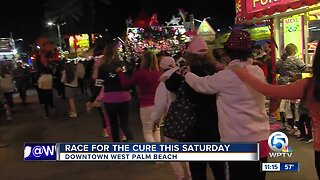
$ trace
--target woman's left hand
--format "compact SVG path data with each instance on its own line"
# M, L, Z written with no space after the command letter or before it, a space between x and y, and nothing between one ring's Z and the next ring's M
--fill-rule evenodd
M153 128L153 132L156 132L160 127L160 119L157 119L154 123Z
M183 76L185 76L186 73L191 72L190 68L188 67L190 66L184 66L182 67L178 70L178 73Z

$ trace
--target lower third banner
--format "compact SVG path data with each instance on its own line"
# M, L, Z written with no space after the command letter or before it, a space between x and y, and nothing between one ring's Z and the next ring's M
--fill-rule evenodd
M68 143L25 143L24 152L24 160L27 161L50 160L63 161L259 161L259 144L241 143L234 143L230 144L224 143L112 143L96 142L92 143L76 142L72 142Z
M59 143L57 160L62 161L255 161L259 160L259 149L257 144L234 144L212 143L126 143L128 144L120 143Z

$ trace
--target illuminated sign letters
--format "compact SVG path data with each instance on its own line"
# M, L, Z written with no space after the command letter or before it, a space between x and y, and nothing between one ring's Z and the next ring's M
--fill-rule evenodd
M276 2L280 2L282 0L253 0L253 7L256 8L256 4L259 3L262 5L260 6L266 6L264 5L271 4Z
M246 8L248 13L251 13L260 11L265 10L274 6L280 5L289 4L293 2L297 1L299 0L246 0Z

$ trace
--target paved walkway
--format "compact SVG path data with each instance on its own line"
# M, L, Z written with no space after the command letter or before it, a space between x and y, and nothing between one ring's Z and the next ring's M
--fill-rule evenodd
M174 179L172 171L168 163L156 164L152 162L23 162L23 146L24 142L52 142L93 141L98 142L109 140L101 136L101 122L96 112L86 113L84 105L88 97L80 95L77 99L77 109L79 113L79 118L68 118L67 115L68 110L67 101L56 98L55 102L60 115L59 118L54 118L46 120L42 119L43 111L42 107L37 102L37 97L35 92L30 90L28 99L29 105L25 107L18 104L16 106L16 111L11 122L0 122L0 135L9 141L10 146L6 148L0 148L0 180L24 180L28 179L37 180L65 179L90 180L110 179L111 180L123 179L130 180L140 180L144 179L151 180L161 180ZM270 159L269 162L277 162L281 161L292 162L301 162L301 171L298 173L267 173L267 180L277 179L302 180L316 180L316 174L313 162L313 156L312 145L299 142L294 139L290 138L290 145L293 149L293 159ZM131 119L131 124L136 141L143 141L141 126L135 102L132 102ZM209 173L209 179L213 179L212 175ZM20 101L16 98L17 103Z

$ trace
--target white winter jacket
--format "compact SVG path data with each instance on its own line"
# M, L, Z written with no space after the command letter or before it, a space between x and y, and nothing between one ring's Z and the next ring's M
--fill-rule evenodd
M154 102L154 110L152 113L151 117L154 122L157 120L162 118L163 116L168 110L172 101L175 99L175 94L167 90L164 79L165 79L171 76L175 71L179 69L180 68L176 67L166 71L166 72L163 73L159 80L160 82L156 90Z

